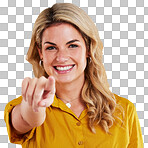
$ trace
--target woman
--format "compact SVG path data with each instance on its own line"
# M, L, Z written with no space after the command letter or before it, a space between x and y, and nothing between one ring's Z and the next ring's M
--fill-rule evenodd
M129 101L110 92L104 67L102 63L102 52L103 46L98 34L97 29L92 21L85 12L72 4L60 3L46 9L40 14L35 23L33 30L30 47L27 54L27 60L32 64L35 78L25 78L22 83L22 96L8 103L5 110L5 120L7 125L8 133L11 142L14 143L21 144L23 148L33 147L38 148L56 148L63 147L74 148L78 147L93 148L105 148L107 147L116 148L120 147L125 148L139 148L143 147L142 136L137 114L134 105Z

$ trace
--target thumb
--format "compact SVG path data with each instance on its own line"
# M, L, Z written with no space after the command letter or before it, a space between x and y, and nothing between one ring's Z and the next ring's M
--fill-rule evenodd
M54 99L54 95L50 98L44 99L42 100L38 103L39 107L48 107L53 103Z

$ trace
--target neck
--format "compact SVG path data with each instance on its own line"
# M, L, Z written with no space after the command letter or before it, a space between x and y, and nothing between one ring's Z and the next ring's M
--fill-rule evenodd
M60 98L64 100L69 101L76 99L80 100L81 98L81 91L83 87L84 81L85 80L81 80L81 83L79 80L79 83L74 83L76 82L70 83L67 84L67 83L64 84L56 83L56 95Z
M69 108L74 112L77 117L79 117L81 113L86 107L86 106L81 97L81 93L84 83L84 79L79 79L79 81L71 83L66 84L65 82L65 84L61 84L56 82L56 94L67 106ZM66 103L69 102L68 104Z

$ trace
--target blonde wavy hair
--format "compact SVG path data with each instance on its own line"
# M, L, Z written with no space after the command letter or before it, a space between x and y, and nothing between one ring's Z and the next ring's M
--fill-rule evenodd
M85 82L82 91L81 96L87 105L89 106L88 111L89 122L88 123L91 131L95 133L95 125L99 125L103 128L106 133L109 133L109 129L113 124L115 120L116 116L114 116L115 109L117 108L121 111L120 107L117 103L114 95L109 89L109 85L107 79L106 73L102 61L102 55L103 45L101 41L99 36L98 31L94 23L91 19L83 10L76 6L72 4L68 3L58 3L49 8L43 10L39 15L34 25L30 46L27 55L27 60L32 64L35 77L43 76L48 77L46 72L43 67L39 65L40 57L37 48L38 46L41 50L42 37L43 31L50 26L54 24L64 22L72 24L81 34L86 44L87 50L89 54L90 58L88 58L87 65L85 71Z

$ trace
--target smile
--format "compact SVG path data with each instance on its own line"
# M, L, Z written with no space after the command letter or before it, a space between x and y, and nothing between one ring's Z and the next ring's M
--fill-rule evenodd
M67 66L54 66L54 69L56 69L56 71L63 72L67 72L71 70L75 65L69 65Z

